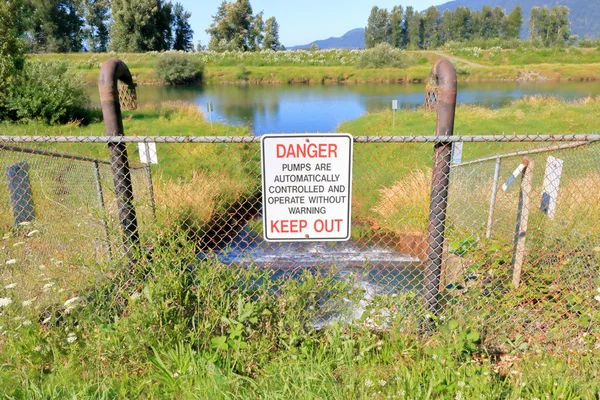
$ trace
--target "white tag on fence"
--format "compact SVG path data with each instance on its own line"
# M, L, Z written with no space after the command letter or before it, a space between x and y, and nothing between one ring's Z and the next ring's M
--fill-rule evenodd
M563 168L564 161L549 155L547 161L547 165L546 167L540 208L549 218L554 219L557 205L558 194Z
M138 147L140 162L144 164L158 164L157 152L155 143L151 142L152 143L138 143Z
M503 185L502 188L503 191L506 191L508 188L515 180L524 170L526 166L524 165L526 164L521 163L515 170L513 173Z
M463 146L464 142L454 142L452 146L452 163L454 164L458 164L462 162Z

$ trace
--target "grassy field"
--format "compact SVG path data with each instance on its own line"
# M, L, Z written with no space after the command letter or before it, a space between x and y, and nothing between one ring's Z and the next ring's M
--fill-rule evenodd
M562 80L596 80L600 78L597 66L600 52L595 49L568 48L564 49L505 49L495 48L484 50L474 47L454 47L447 50L406 52L413 65L405 69L363 69L355 67L361 51L355 50L321 50L313 52L298 51L247 53L221 53L203 52L192 55L205 62L204 81L211 84L228 83L275 84L300 83L319 84L356 83L406 83L427 81L432 63L445 56L455 63L461 81L489 81L531 79L531 72L536 72L535 79ZM30 55L31 59L48 60L66 60L73 63L85 81L91 84L97 82L99 66L109 57L117 57L126 62L139 84L157 84L161 82L153 70L159 53L151 52L142 54L115 53L97 54L82 53L76 54L40 54Z
M341 280L328 273L322 275L302 274L298 280L278 280L269 269L236 267L195 259L199 249L181 221L192 213L196 230L241 198L255 195L260 181L258 146L237 144L158 145L159 166L153 168L158 218L154 223L147 212L142 217L144 241L153 256L141 259L129 276L119 261L91 262L74 258L85 239L67 243L71 250L60 258L43 249L55 247L53 231L80 232L65 219L48 221L48 226L27 225L13 229L8 204L1 208L0 287L0 395L7 398L90 398L315 399L532 399L536 398L595 399L600 392L599 367L600 282L594 268L600 261L600 234L591 216L598 215L597 146L578 150L573 158L579 169L573 179L566 175L561 191L577 195L570 200L576 206L558 214L556 226L534 216L531 241L535 250L528 259L521 288L512 289L499 282L507 279L511 234L514 222L499 224L491 242L480 239L482 226L467 226L479 218L479 209L487 210L487 192L493 164L453 174L453 197L461 188L463 203L450 203L449 246L456 258L468 264L467 273L494 278L492 289L476 285L463 293L445 292L446 316L421 331L423 311L411 291L399 296L379 295L370 301L362 317L349 324L333 324L319 330L311 328L322 297L345 304L361 302L365 293L350 280ZM353 218L360 225L353 236L370 241L384 230L398 235L422 233L426 216L432 145L415 144L355 144ZM600 102L599 98L572 103L550 98L529 98L497 110L461 105L457 111L456 134L514 133L510 127L519 127L516 133L583 133L597 130ZM193 105L164 104L124 113L125 135L248 135L247 129L208 124ZM433 134L436 114L403 109L396 114L396 130L391 130L391 112L373 114L342 124L338 130L356 135ZM88 126L1 125L0 134L50 134L103 135L102 123L94 121ZM464 160L503 153L523 144L465 145ZM107 159L106 145L55 145L37 147ZM498 215L514 212L515 189L498 201ZM67 201L46 191L46 206ZM586 237L585 243L564 232L578 232ZM507 162L503 177L515 168ZM469 214L456 214L466 203ZM541 156L535 167L544 170Z

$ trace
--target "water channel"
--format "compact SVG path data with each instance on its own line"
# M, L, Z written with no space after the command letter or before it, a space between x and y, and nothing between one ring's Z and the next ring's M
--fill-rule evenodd
M414 108L422 105L425 88L422 84L392 85L378 84L362 84L358 85L214 85L170 87L166 86L138 86L138 96L141 104L168 101L183 101L195 104L205 111L207 103L212 103L214 108L212 120L235 125L247 125L256 134L290 132L325 132L334 131L341 122L357 118L366 113L390 109L392 100L398 100L399 107ZM600 95L600 82L544 82L528 83L506 82L488 82L486 83L459 83L458 96L458 103L477 104L494 108L500 107L525 96L556 96L571 100ZM89 91L94 106L99 106L97 89L90 86Z

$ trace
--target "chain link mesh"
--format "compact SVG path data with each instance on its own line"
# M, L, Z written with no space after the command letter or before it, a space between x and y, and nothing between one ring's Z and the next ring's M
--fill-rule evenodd
M447 216L443 236L443 260L437 296L441 310L435 315L423 304L422 297L428 253L428 230L433 154L432 137L355 137L353 166L352 237L349 242L267 243L262 238L260 149L257 137L157 137L137 138L0 136L0 194L2 279L28 287L32 298L50 282L60 281L63 289L76 293L96 279L120 279L119 286L133 293L139 290L125 273L124 247L140 239L139 252L149 257L164 243L174 240L193 244L197 258L215 266L239 271L236 282L227 289L249 296L277 296L293 285L304 285L304 294L298 301L311 317L307 324L316 328L335 320L363 324L374 329L418 329L426 318L466 320L488 333L488 338L521 335L548 345L557 341L576 346L586 333L597 335L600 237L597 221L600 201L599 148L594 135L528 138L515 136L455 137L451 140L464 142L464 153L451 164ZM129 174L134 189L131 197L124 198L114 189L124 182L115 182L106 142L120 142L128 154ZM137 143L156 143L158 164L140 164ZM505 191L501 186L526 158L526 164Z

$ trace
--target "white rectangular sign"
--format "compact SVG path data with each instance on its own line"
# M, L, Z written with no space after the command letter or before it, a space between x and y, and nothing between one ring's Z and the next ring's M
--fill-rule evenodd
M347 134L301 134L263 135L261 141L263 212L263 229L265 241L344 241L350 239L351 213L352 160L353 137Z
M547 164L545 172L545 176L543 186L541 204L540 208L549 218L554 219L557 205L558 194L563 168L564 161L549 155L547 160Z
M392 108L393 110L397 110L398 108L398 100L393 100L392 103Z
M144 164L158 164L156 144L152 142L150 143L138 143L138 149L140 158L140 162Z
M463 147L464 142L454 142L452 146L452 163L457 164L461 163L462 161Z

